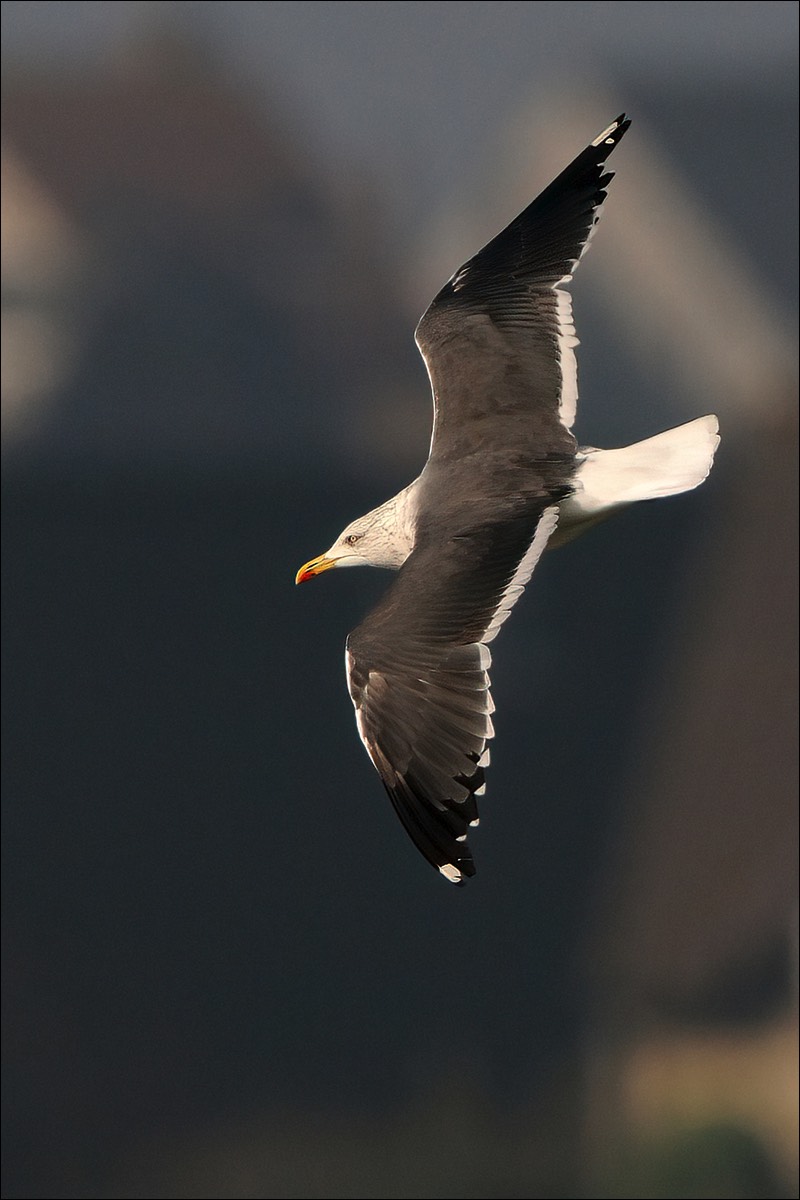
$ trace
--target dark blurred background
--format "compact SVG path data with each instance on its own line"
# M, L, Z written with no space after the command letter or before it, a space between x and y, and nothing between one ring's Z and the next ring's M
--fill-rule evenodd
M4 111L3 174L5 1197L779 1197L796 1195L796 318L797 7L792 3L28 3L3 3ZM623 108L633 116L599 234L574 286L581 351L579 438L594 445L625 444L712 410L724 435L713 474L699 492L633 510L545 560L495 650L496 743L476 851L480 874L463 892L445 886L404 837L357 737L341 664L344 638L390 580L383 572L347 572L294 591L293 574L349 521L412 479L427 455L430 399L412 328L434 291Z

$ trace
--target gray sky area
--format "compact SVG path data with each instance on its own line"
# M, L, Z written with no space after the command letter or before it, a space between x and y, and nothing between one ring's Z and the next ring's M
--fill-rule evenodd
M169 22L204 37L234 76L287 107L319 153L340 156L386 185L401 225L419 217L419 207L452 190L452 175L470 161L490 158L493 144L519 107L541 96L568 95L576 80L646 79L656 88L718 82L735 87L780 84L795 75L798 12L796 3L637 2L615 3L415 2L354 3L148 2L141 0L94 2L4 0L2 33L5 62L99 62L115 56L132 36L153 23Z

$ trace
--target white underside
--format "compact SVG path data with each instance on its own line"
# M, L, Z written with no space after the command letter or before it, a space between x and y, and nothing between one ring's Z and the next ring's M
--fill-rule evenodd
M696 488L709 474L719 439L717 417L708 415L630 446L614 450L584 449L575 479L576 491L560 505L559 526L549 545L554 546L569 540L590 524L631 503L678 494Z

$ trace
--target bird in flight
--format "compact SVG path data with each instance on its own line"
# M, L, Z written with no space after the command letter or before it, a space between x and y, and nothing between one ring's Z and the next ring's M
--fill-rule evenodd
M719 439L717 418L709 415L619 450L580 449L572 433L577 398L576 339L568 286L596 223L612 176L603 165L630 126L623 114L594 139L519 216L454 274L435 297L417 326L416 341L431 379L434 413L429 457L420 475L393 498L348 525L325 553L305 564L295 576L298 584L335 567L371 565L399 571L382 599L346 640L347 677L359 734L403 825L422 854L450 882L459 886L476 872L467 834L479 824L478 800L485 793L493 708L490 688L491 644L521 595L545 547L558 545L623 505L691 490L707 477Z

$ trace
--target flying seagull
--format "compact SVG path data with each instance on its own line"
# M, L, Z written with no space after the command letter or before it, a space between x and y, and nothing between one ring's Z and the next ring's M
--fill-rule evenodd
M416 328L416 340L432 383L434 418L429 457L419 477L390 500L348 525L326 553L305 564L296 575L297 584L334 567L366 564L400 571L383 598L346 640L347 673L359 734L403 825L423 856L457 886L476 873L466 835L477 824L493 729L489 647L521 595L545 547L560 544L613 511L632 502L680 493L698 486L708 475L719 439L717 418L709 415L622 449L579 448L572 433L577 397L575 334L568 284L592 234L612 176L603 165L631 124L623 114L598 136L518 217L454 274L435 297Z

